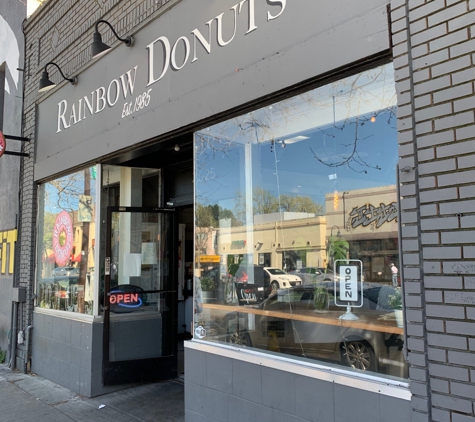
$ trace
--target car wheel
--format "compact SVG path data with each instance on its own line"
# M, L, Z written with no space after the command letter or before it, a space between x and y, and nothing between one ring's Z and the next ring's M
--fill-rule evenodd
M252 346L251 340L249 335L246 329L242 329L234 328L228 334L226 340L226 342L234 345L241 346Z
M350 341L342 344L342 357L344 362L350 367L364 371L376 371L376 364L374 352L370 345L364 341Z
M277 291L279 288L280 287L278 282L274 280L273 282L272 280L271 287L272 285L272 290Z

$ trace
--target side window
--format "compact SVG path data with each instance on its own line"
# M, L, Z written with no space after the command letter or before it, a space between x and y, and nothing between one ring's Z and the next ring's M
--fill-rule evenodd
M235 295L222 304L218 293L214 304L203 304L204 312L195 318L195 325L218 326L228 308L220 305L240 305L239 314L244 315L252 341L252 347L302 358L324 359L343 366L405 378L407 367L402 349L390 350L386 341L388 333L399 342L404 341L404 327L400 319L402 304L394 266L399 261L398 238L398 202L396 172L398 157L397 126L397 100L392 63L350 75L275 103L205 128L194 133L195 161L195 204L197 210L210 210L206 228L197 219L196 230L213 233L214 241L208 242L206 255L219 255L221 266L249 268L258 264L268 268L273 292L261 286L249 286L255 281L238 271L231 271L227 287L239 286L239 291L250 292L254 289L261 302L252 305L248 296L238 303ZM359 351L363 342L368 359L358 367L346 353L335 353L329 358L328 350L338 351L348 347L348 338ZM210 330L204 341L222 342L221 332ZM362 292L374 286L371 299ZM207 177L210 167L215 173L213 180ZM196 270L200 269L199 260L194 260Z
M87 168L40 185L38 189L39 203L37 273L37 295L36 306L40 308L86 314L93 314L95 270L94 255L95 240L93 231L89 226L95 222L95 208L96 202L95 183L90 182L94 174L91 168Z

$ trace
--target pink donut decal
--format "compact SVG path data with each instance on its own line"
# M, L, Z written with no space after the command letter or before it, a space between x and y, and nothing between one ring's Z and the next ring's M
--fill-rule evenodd
M73 230L71 217L68 212L62 211L57 216L54 224L53 233L53 251L56 264L61 267L65 266L69 261L73 245Z

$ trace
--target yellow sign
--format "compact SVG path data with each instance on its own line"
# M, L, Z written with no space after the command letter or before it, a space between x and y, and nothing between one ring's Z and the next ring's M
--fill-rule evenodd
M333 206L335 211L339 210L338 209L339 201L338 192L336 189L334 192L334 198L333 200L334 204Z
M0 236L1 248L0 252L1 254L1 273L4 274L13 274L14 268L14 256L15 246L17 239L17 228L12 230L0 232ZM8 273L7 272L7 249L9 245L9 248Z
M199 258L200 262L206 262L219 263L220 261L220 256L218 255L201 255Z

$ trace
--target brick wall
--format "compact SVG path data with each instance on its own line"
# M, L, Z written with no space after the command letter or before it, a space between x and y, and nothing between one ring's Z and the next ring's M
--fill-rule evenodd
M413 421L438 421L467 422L474 419L475 375L475 266L474 229L475 169L474 150L475 120L473 102L475 71L473 66L475 43L475 1L433 0L396 1L391 2L394 60L398 97L398 117L400 168L408 167L401 174L403 249L406 302L406 313L413 413Z

